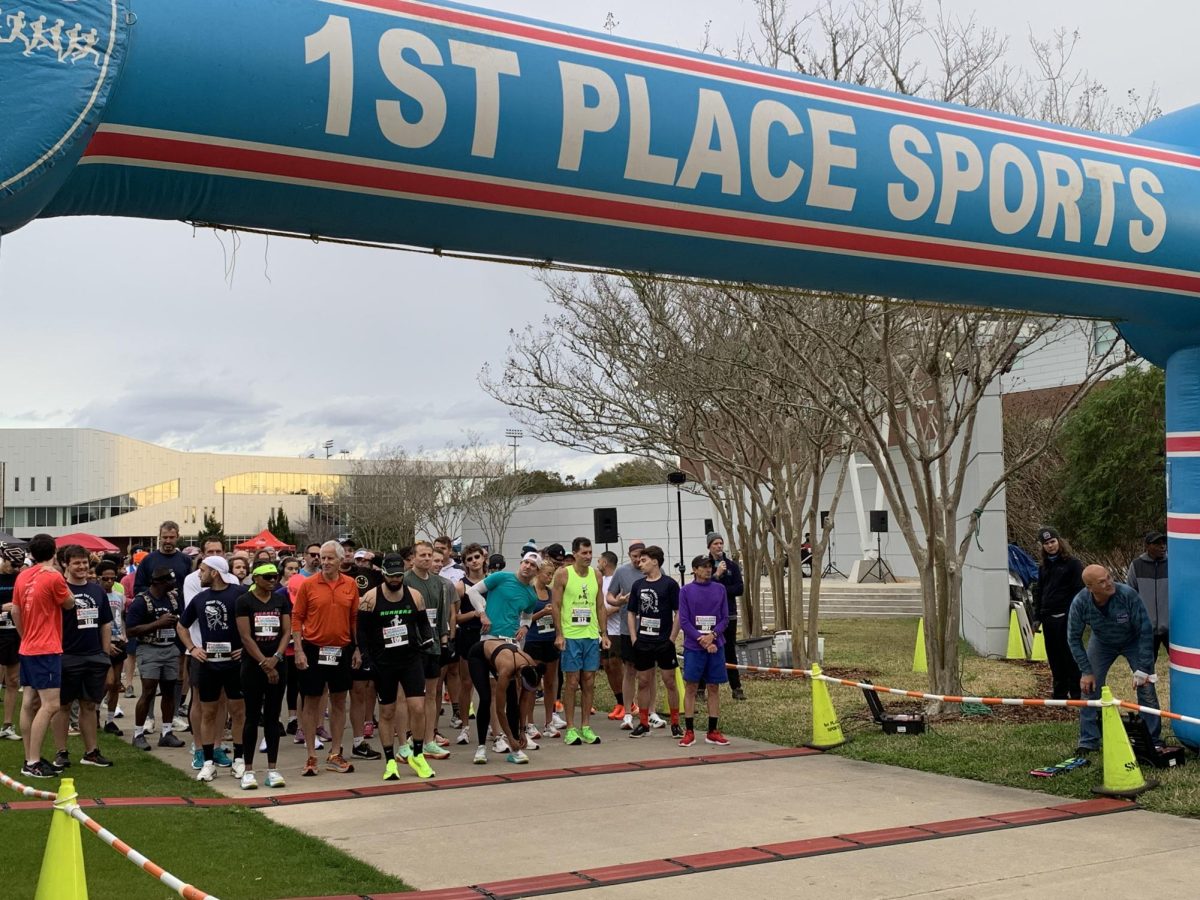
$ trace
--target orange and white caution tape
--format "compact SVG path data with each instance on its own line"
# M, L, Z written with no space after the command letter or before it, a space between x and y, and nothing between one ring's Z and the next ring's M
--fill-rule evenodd
M810 670L726 664L727 668L742 671L787 675L803 678L815 679L834 684L910 698L952 703L970 703L992 706L1019 706L1065 708L1100 708L1110 705L1143 713L1200 725L1200 718L1183 715L1115 699L1108 703L1102 700L1068 700L1037 698L1008 698L943 695L892 688L882 685L837 678L822 674L814 675Z
M0 783L25 796L38 799L54 801L58 795L54 792L45 791L28 786L12 778L0 771Z

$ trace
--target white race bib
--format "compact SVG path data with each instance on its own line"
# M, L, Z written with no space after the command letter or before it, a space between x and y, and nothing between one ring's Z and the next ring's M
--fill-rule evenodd
M590 607L577 608L572 608L571 621L574 626L586 626L590 624L592 611Z
M77 620L77 627L80 629L94 629L98 627L99 609L96 607L80 607L76 606Z
M222 661L230 658L232 650L231 642L214 642L210 641L205 644L205 653L210 661Z
M538 620L538 630L540 634L552 634L556 632L554 621L552 616L547 615Z
M404 646L408 644L408 630L406 624L399 624L397 625L384 627L382 632L385 643L385 648L395 648Z
M427 608L425 611L427 616L430 627L437 627L438 610L435 608Z
M330 647L319 647L317 665L335 666L339 664L343 648L339 646L334 646Z
M0 629L4 629L15 630L15 624L13 623L9 614L4 612L0 612Z
M660 637L661 620L657 619L642 619L640 626L639 633L644 636L656 638Z
M279 614L271 613L255 613L254 618L254 636L260 638L273 638L278 636L281 622Z
M163 628L156 631L157 639L159 642L171 641L175 639L177 635L175 628Z
M695 623L698 630L703 634L709 634L713 633L715 626L717 620L715 616L695 616Z

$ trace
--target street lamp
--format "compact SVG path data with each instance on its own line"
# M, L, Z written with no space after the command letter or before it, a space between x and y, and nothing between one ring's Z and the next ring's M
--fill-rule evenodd
M326 460L330 458L332 454L332 450L335 442L331 439L325 441L322 445L325 450L326 456Z
M519 429L506 429L505 434L510 441L513 449L513 467L514 475L517 471L517 449L519 441L524 437L523 430Z
M685 579L686 569L684 558L684 546L683 539L681 487L688 479L682 471L673 471L666 476L669 484L675 485L677 494L677 508L679 551L679 562L676 567L680 574L681 582Z

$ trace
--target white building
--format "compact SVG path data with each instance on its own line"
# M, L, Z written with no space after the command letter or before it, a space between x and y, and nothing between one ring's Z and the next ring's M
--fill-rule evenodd
M152 544L162 520L177 521L183 538L198 535L207 512L222 522L226 537L241 540L261 532L273 511L283 509L292 525L309 517L309 504L318 494L328 496L352 465L349 461L178 451L95 429L0 429L0 462L3 466L4 529L23 537L41 531L56 536L84 530L124 547L132 543Z

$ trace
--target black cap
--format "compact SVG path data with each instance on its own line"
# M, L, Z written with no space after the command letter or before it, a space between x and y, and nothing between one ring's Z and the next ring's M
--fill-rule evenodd
M174 570L167 566L162 566L153 570L150 581L153 583L173 583L177 580Z
M487 570L490 572L499 571L506 568L506 561L504 556L498 553L490 555L487 562Z
M1052 527L1044 526L1038 530L1038 536L1039 542L1043 544L1048 542L1051 540L1059 538L1059 533Z
M690 566L694 569L702 567L712 568L712 558L706 554L702 554L693 558Z
M566 551L563 545L559 543L555 543L546 547L543 555L557 562L562 561L566 558Z
M1144 542L1147 544L1153 544L1167 541L1166 535L1160 532L1154 531L1150 531L1144 535Z
M395 553L384 556L381 566L382 573L386 576L402 575L405 571L404 558L401 554Z

